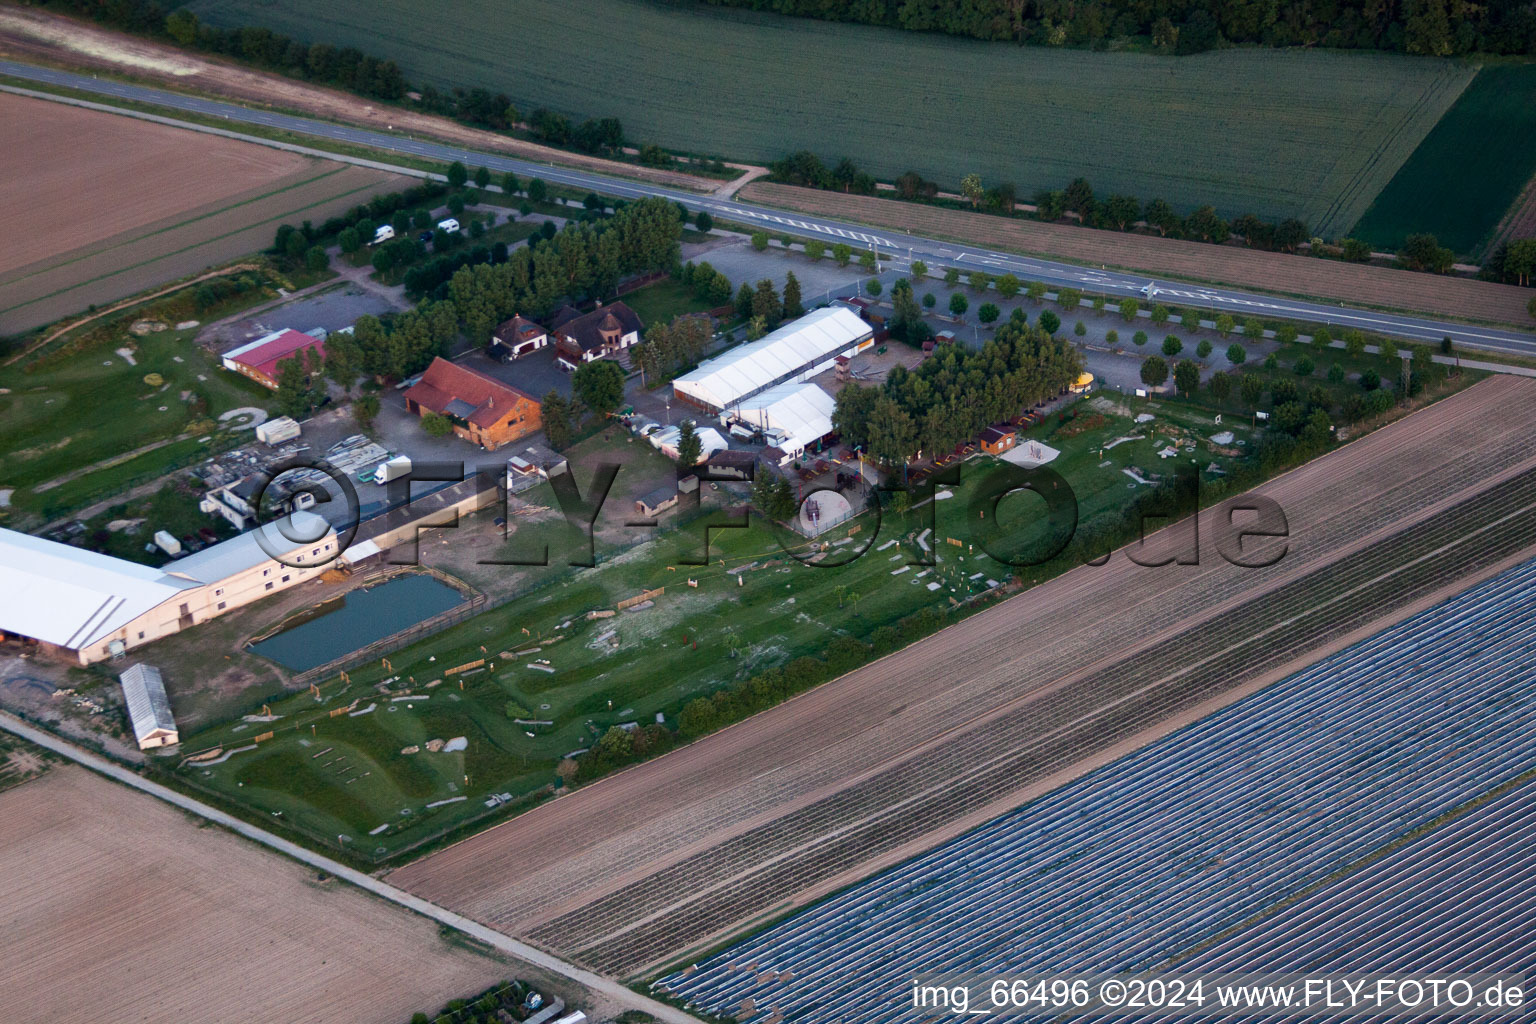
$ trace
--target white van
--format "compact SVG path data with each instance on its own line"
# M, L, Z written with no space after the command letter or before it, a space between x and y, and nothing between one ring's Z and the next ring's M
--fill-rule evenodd
M382 225L377 228L371 244L376 245L395 238L395 231L393 227L389 225Z
M459 222L454 218L448 218L437 223L436 227L440 230L442 230L451 234L459 232L460 228Z

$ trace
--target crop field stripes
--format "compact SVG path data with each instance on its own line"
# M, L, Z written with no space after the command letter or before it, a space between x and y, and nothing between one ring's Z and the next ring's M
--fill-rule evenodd
M1231 928L1500 785L1528 775L1535 760L1528 741L1536 708L1536 563L1526 562L1160 741L658 983L674 995L717 1013L733 1013L750 996L759 1020L776 1011L790 1021L917 1021L917 1011L891 1003L909 977L925 973L1150 969ZM1434 907L1395 892L1427 871L1453 875L1452 859L1431 852L1480 833L1499 815L1516 825L1533 787L1526 783L1433 830L1256 926L1256 933L1278 932L1339 892L1390 892L1404 911ZM1383 956L1415 954L1420 933L1401 927L1370 932ZM1488 910L1445 899L1441 915L1481 913L1488 922L1521 920L1510 900ZM1179 966L1219 969L1223 952L1246 941L1242 932ZM1417 590L1440 558L1421 559L1396 585ZM1349 925L1348 915L1312 914L1328 928ZM1458 933L1448 926L1440 955L1452 953ZM1283 961L1243 969L1300 969L1304 964ZM1274 614L1311 618L1286 601ZM1477 886L1479 877L1468 867L1457 884Z
M1270 594L1033 701L1023 714L1005 714L955 737L951 741L764 826L754 828L533 930L535 940L570 951L613 974L631 974L657 964L822 878L826 879L989 803L1265 672L1414 600L1536 544L1536 472L1528 471L1427 521L1313 571ZM709 897L676 906L678 891L695 891Z
M1536 888L1528 883L1536 874L1536 780L1527 779L1353 874L1330 883L1262 923L1241 932L1178 964L1180 970L1207 972L1242 971L1308 971L1435 974L1440 973L1499 972L1536 962L1536 934L1527 924L1536 914ZM1253 1016L1230 1016L1223 1020L1259 1020Z

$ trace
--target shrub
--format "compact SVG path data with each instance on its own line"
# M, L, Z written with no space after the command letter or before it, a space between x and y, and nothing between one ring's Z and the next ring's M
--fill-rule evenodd
M1172 357L1177 355L1183 350L1183 343L1177 336L1169 335L1164 338L1161 347L1162 351L1165 356Z
M1106 341L1109 345L1113 346L1118 344L1119 338L1117 330L1111 329L1106 332Z
M1085 323L1081 321L1076 321L1074 328L1074 334L1079 337L1086 336L1087 330Z
M1299 376L1311 376L1315 368L1313 361L1308 356L1302 356L1296 360L1293 366L1294 373Z
M1148 340L1147 332L1138 329L1133 335L1132 339L1135 345L1140 346L1144 346Z
M1206 339L1202 339L1198 344L1196 350L1197 357L1201 359L1205 359L1211 354L1213 347L1210 341Z
M1245 362L1248 354L1246 350L1242 345L1234 343L1227 348L1226 353L1227 359L1232 365L1237 366Z

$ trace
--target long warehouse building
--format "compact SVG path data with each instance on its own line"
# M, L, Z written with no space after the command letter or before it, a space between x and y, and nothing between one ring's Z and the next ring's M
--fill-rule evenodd
M774 331L755 342L740 346L704 363L674 381L674 395L679 402L715 414L739 407L743 402L775 386L791 382L804 381L831 367L838 356L860 353L873 344L873 329L850 309L840 306L820 308Z

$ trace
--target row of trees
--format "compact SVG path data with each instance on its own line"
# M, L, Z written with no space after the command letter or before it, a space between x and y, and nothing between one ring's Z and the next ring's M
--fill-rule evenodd
M424 369L434 357L445 353L462 328L476 344L485 344L495 326L517 313L532 317L545 316L560 303L608 294L623 276L672 267L677 262L682 228L677 206L664 199L652 198L621 206L609 219L593 224L570 224L546 244L511 252L505 262L461 266L448 282L445 298L426 301L413 310L384 317L361 316L352 335L334 334L327 342L327 373L345 390L361 375L400 380Z
M335 86L360 95L390 102L411 100L412 87L397 64L350 47L337 47L323 43L306 43L260 26L221 28L203 22L192 12L180 7L173 10L157 0L37 0L44 6L142 35L167 40L180 46L229 58L294 78ZM524 121L511 97L479 87L442 90L428 84L416 91L416 105L426 112L447 116L473 126L498 131L511 131ZM540 107L527 116L526 127L530 135L548 144L595 154L614 155L624 146L623 124L615 117L589 118L578 123L563 114Z
M1064 189L1038 191L1034 197L1037 219L1058 221L1069 213L1088 226L1124 231L1133 229L1143 222L1161 235L1222 244L1235 235L1251 248L1292 252L1309 238L1307 226L1298 219L1288 218L1275 223L1267 222L1250 213L1227 222L1218 215L1213 206L1201 206L1186 217L1179 215L1167 201L1157 198L1143 206L1136 197L1117 193L1100 199L1086 179L1078 177Z
M979 351L949 345L911 371L897 366L879 388L848 384L837 394L833 424L846 443L862 447L874 460L897 465L920 451L947 452L995 422L1009 418L1023 408L1057 394L1081 373L1081 356L1071 344L1056 339L1044 331L1011 318Z
M859 22L912 30L1042 45L1100 47L1116 39L1143 37L1164 53L1195 54L1227 43L1390 50L1438 56L1476 52L1523 54L1536 49L1536 14L1523 0L1493 0L1477 5L1447 0L1408 0L1400 5L1357 0L1320 4L1299 0L1170 0L1153 4L1132 0L1099 0L1088 5L1067 0L863 0L857 4L828 0L707 0L714 4L840 21Z

